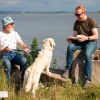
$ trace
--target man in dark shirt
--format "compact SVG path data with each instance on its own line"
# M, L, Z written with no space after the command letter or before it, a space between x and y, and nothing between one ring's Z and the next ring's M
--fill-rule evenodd
M86 81L84 87L85 88L87 88L89 85L91 80L92 68L92 61L91 57L94 52L97 48L97 44L96 40L98 39L98 27L97 22L93 19L87 16L86 13L86 9L82 6L78 6L75 10L75 15L77 18L76 22L75 20L73 31L74 29L73 37L76 37L80 35L82 36L76 40L72 40L71 38L67 38L66 41L70 43L69 44L67 49L66 64L67 62L66 69L66 70L64 74L63 75L64 78L67 78L69 74L69 70L71 69L71 65L73 60L73 55L76 50L80 50L83 49L84 51L85 67L85 75Z

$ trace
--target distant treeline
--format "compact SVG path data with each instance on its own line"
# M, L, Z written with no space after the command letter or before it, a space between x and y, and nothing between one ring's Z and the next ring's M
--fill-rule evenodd
M0 14L7 14L11 13L15 14L24 13L72 13L74 12L62 11L56 11L52 12L54 11L50 12L40 12L28 11L0 11ZM88 12L91 13L98 13L99 12L100 14L100 11L96 12Z
M5 14L12 13L16 14L21 13L69 13L67 11L63 11L51 12L40 12L28 11L0 11L0 14Z

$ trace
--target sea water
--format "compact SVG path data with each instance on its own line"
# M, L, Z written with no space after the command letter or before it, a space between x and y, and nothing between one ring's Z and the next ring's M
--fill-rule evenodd
M76 19L77 19L74 13L21 13L19 14L0 14L0 20L7 16L11 16L12 18L15 22L15 31L17 31L21 37L22 39L27 45L30 49L30 46L29 46L32 42L32 38L33 40L36 36L38 38L39 48L42 48L42 43L45 38L53 38L55 41L56 45L53 52L53 59L57 58L57 66L61 68L65 67L66 63L66 54L65 56L67 49L68 43L66 42L66 38L73 35L73 26ZM97 21L99 26L100 26L100 13L87 13L87 15L93 18ZM98 46L100 46L100 37L98 41ZM0 24L0 30L2 30L2 24ZM100 33L100 29L98 27L98 29Z

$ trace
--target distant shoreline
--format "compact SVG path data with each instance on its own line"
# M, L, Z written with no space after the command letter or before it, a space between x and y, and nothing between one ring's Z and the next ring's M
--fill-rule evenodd
M48 12L38 12L26 11L0 11L0 14L18 14L31 13L55 13L53 14L57 13L55 14L60 13L75 13L73 12L64 11L60 11ZM96 12L86 12L89 13L100 13L100 11Z

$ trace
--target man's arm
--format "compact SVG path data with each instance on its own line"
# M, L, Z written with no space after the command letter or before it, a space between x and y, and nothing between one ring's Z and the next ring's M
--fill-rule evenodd
M98 38L98 29L97 28L93 28L92 30L92 34L94 35L90 36L90 40L97 40Z
M3 53L11 51L11 48L8 46L3 49L0 49L0 53Z
M82 42L88 40L97 40L98 38L98 29L96 28L92 28L94 29L91 29L93 35L92 36L88 36L82 35L82 38L78 39L79 42Z
M17 43L22 47L22 48L25 53L29 53L30 51L27 46L23 41Z
M0 54L4 52L3 51L0 47Z
M77 31L74 31L73 36L76 37L78 33Z

